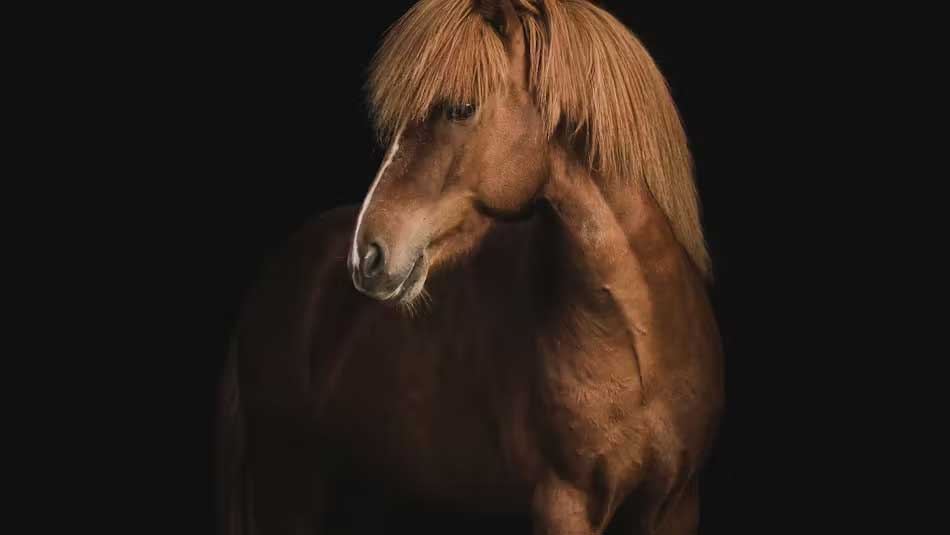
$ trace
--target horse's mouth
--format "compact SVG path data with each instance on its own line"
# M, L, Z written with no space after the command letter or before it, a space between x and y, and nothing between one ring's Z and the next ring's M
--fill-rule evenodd
M417 257L417 258L405 279L399 285L390 296L385 299L387 301L397 300L402 303L410 303L420 294L423 288L428 271L428 260L424 252Z

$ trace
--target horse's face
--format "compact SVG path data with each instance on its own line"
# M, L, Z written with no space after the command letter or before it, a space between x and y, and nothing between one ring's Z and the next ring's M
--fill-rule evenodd
M509 2L504 0L493 14L505 22L485 21L508 29L506 45L510 62L509 83L477 107L468 103L447 103L433 110L424 122L408 125L397 133L360 211L348 260L355 286L364 293L378 299L410 302L421 293L428 271L469 251L483 238L494 219L514 217L527 211L540 190L546 175L547 142L543 132L542 119L527 88L527 61L522 28Z

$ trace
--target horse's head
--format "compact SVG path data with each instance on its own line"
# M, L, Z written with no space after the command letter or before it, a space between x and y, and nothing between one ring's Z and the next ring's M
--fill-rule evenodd
M400 105L409 108L422 98L428 106L414 116L392 120L389 149L359 213L348 262L356 288L377 299L410 302L421 293L428 271L472 249L489 229L492 219L514 217L526 211L540 190L545 176L546 139L542 118L529 91L525 34L512 0L477 1L473 3L420 1L391 34L376 61L372 83L376 98L396 98L380 92L399 92ZM449 5L463 11L435 14L425 10ZM377 110L378 120L389 121L387 109ZM428 40L442 41L436 50ZM438 99L425 94L440 91Z
M377 127L390 147L359 213L348 262L357 289L382 300L412 301L422 290L428 271L475 248L495 220L524 214L544 193L559 157L586 160L590 177L619 196L648 191L668 218L676 235L699 269L708 274L709 263L700 223L698 203L685 133L663 76L643 46L623 24L591 2L576 0L420 0L389 32L371 68L370 95Z

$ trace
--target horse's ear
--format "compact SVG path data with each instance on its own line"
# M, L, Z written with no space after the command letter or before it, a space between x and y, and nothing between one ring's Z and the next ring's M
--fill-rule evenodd
M537 10L526 8L530 4L533 9L535 3L528 0L473 0L476 10L483 16L487 23L495 29L504 42L511 68L511 79L515 85L525 88L528 84L526 38L523 26L519 16L518 9L526 10L538 14Z
M542 0L517 0L515 3L517 7L519 7L535 15L539 15L541 6L545 2Z
M520 29L520 25L517 13L515 9L515 4L521 4L520 0L473 0L475 9L496 32L507 41L510 41L513 36L513 32Z

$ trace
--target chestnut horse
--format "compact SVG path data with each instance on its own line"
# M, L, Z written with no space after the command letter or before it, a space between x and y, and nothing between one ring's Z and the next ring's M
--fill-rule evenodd
M390 29L373 63L368 87L376 126L389 149L361 207L335 209L306 226L275 259L248 298L236 331L221 393L220 475L223 521L227 534L323 534L335 483L347 478L369 481L392 497L457 511L526 515L537 534L695 534L699 512L698 475L716 434L723 403L722 359L718 329L707 295L709 270L686 136L664 79L643 46L621 23L599 7L582 0L421 0Z

